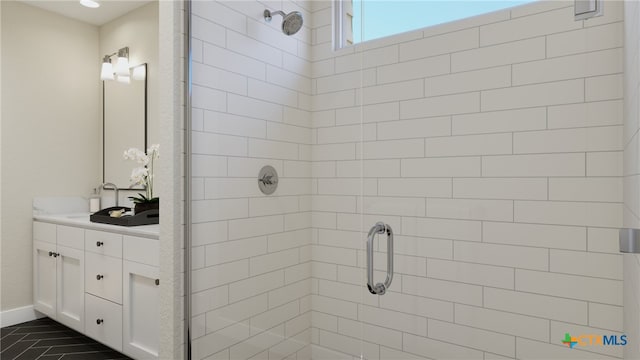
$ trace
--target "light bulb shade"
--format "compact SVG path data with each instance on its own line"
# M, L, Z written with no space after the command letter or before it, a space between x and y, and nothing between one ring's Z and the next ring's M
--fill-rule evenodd
M79 0L80 4L86 7L91 8L96 8L100 7L100 5L97 1L91 0Z
M129 84L131 79L130 76L126 75L127 76L119 75L117 77L117 81L122 83Z
M119 76L130 76L129 67L129 63L128 58L124 57L118 57L117 63L116 66L116 74Z
M114 80L114 76L113 67L111 63L109 62L103 62L102 64L101 73L101 77L100 75L101 80Z
M134 68L133 67L133 72L132 76L134 80L145 80L146 76L146 67L143 65L142 65Z

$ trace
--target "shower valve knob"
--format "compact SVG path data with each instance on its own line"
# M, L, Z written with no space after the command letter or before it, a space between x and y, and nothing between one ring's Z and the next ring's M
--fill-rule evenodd
M273 176L264 175L261 179L258 180L261 182L265 185L271 185L277 182L274 180L272 180Z

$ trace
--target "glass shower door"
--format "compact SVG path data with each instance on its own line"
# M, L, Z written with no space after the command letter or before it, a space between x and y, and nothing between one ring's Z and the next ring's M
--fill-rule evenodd
M624 347L579 343L581 333L608 342L622 339L623 289L621 258L617 248L618 227L637 218L622 191L622 152L637 145L637 132L623 130L623 107L623 13L621 3L605 2L604 16L576 22L573 2L537 2L343 48L317 61L329 69L317 77L317 146L313 163L317 192L314 203L313 291L313 358L422 359L585 358L622 357ZM382 295L371 294L382 289L388 270L388 228L393 229L393 279ZM372 254L369 258L366 247L369 230L373 229ZM368 281L367 263L373 264L373 281ZM384 17L376 23L381 26L390 20ZM637 86L624 89L636 95Z

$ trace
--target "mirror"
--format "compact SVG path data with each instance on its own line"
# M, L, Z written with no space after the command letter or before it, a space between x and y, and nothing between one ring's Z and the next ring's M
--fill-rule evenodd
M139 166L131 161L123 159L123 153L128 149L134 147L146 151L147 145L147 75L142 81L131 78L130 83L124 83L117 81L103 81L103 183L108 182L114 183L119 189L129 189L131 172L133 168ZM132 68L132 73L136 68L144 67L144 73L148 75L146 63ZM139 189L142 187L138 186L131 188Z

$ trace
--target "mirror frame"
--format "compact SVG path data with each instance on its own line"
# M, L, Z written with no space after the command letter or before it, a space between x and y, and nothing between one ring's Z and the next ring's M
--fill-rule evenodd
M105 152L106 144L106 119L105 115L106 109L106 102L105 79L102 82L102 184L106 183L106 176L105 172L106 164ZM135 66L131 66L130 69L142 66L146 67L145 68L144 91L144 152L148 147L148 76L149 74L148 63L142 63ZM145 186L131 186L124 188L117 185L119 190L144 190ZM141 80L135 80L131 79L131 81L143 81Z

